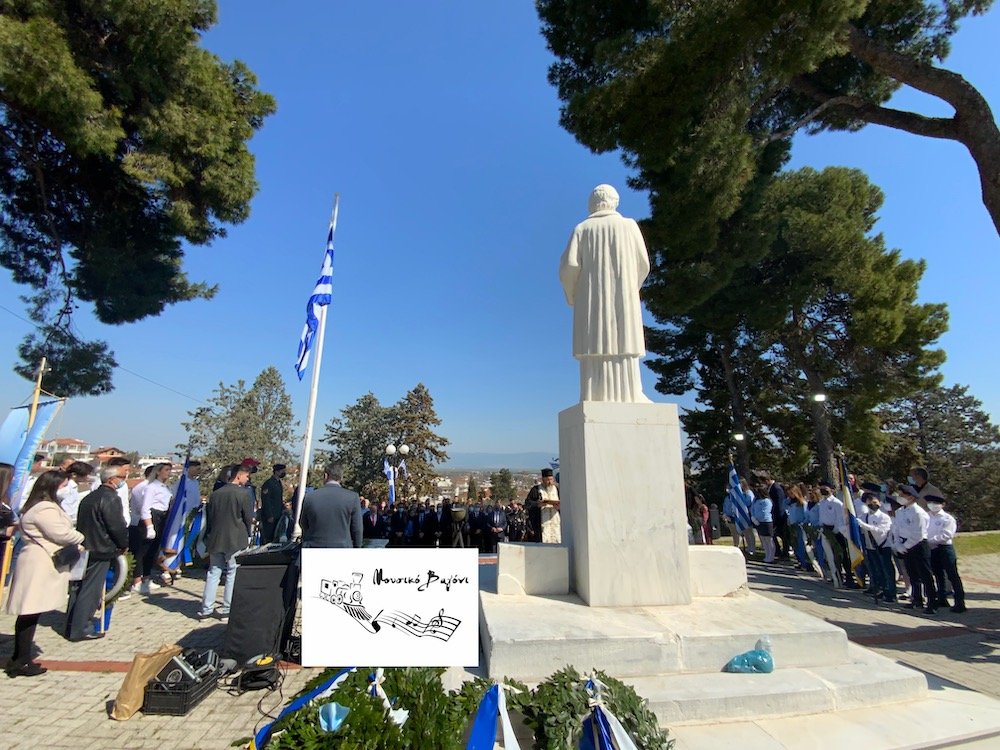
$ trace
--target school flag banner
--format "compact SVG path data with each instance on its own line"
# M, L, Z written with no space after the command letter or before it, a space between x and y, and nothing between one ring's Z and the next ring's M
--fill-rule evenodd
M843 456L838 456L838 467L840 474L840 482L842 489L842 498L844 507L847 544L850 557L852 570L856 570L864 561L862 533L856 515L852 493L848 481L848 474L846 462Z
M24 489L28 480L33 459L48 428L65 403L65 398L38 403L34 423L26 431L23 443L14 463L14 474L10 492L12 509L17 513L23 501Z

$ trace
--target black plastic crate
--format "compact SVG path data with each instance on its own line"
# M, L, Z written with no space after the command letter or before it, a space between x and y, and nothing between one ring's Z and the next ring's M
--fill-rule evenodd
M147 714L170 715L184 715L201 702L210 692L216 688L218 673L203 676L200 682L192 683L180 683L170 684L154 680L150 681L145 687L144 700L142 711Z

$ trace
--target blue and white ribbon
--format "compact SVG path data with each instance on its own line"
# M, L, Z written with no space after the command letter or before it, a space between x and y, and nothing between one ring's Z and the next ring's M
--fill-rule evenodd
M404 709L393 709L392 703L389 699L382 686L385 680L383 668L378 668L375 673L369 674L369 694L374 697L380 698L392 721L401 727L405 723L408 717L409 711Z
M607 687L592 675L585 682L591 714L583 722L583 733L578 746L579 750L639 750L619 720L609 711L602 698L601 689Z
M269 739L274 724L289 714L294 712L311 702L328 696L338 687L354 668L348 668L340 671L332 677L309 692L295 699L279 713L275 720L263 727L254 737L249 746L250 750L259 750L264 747Z
M499 713L504 749L509 750L520 750L506 706L505 691L520 692L515 688L495 682L486 692L480 702L473 724L466 750L493 750L495 746L497 737L497 717Z

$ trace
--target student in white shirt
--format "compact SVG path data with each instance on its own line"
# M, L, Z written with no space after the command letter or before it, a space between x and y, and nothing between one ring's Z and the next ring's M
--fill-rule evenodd
M930 547L927 540L929 521L928 514L917 503L917 489L909 485L903 485L898 488L899 500L904 507L897 511L899 541L894 550L903 556L912 585L913 599L906 607L910 609L924 607L924 614L936 615L937 593L930 567Z
M930 548L931 566L937 589L936 607L947 607L948 603L945 593L945 576L950 581L954 594L954 605L949 609L956 614L966 612L964 587L958 572L956 556L953 543L954 537L957 532L957 524L953 516L944 510L946 499L937 495L929 494L924 496L929 509L928 541Z
M892 520L881 508L879 497L871 492L864 492L862 498L864 511L858 518L858 523L861 529L867 551L866 559L869 561L871 584L877 598L887 602L896 602L895 570L892 561L892 550L889 538Z

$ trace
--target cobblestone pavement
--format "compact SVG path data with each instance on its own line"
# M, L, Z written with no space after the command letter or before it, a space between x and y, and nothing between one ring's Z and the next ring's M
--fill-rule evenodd
M165 642L195 648L220 648L224 640L225 624L221 621L196 619L205 574L195 573L180 579L175 587L165 587L148 597L135 596L114 606L108 637L84 643L69 643L59 635L65 618L60 612L43 615L36 634L37 658L51 671L39 677L13 679L0 672L0 714L5 721L0 747L42 749L155 748L210 750L229 748L234 740L251 736L262 717L258 707L275 712L319 670L287 668L281 692L259 691L236 696L221 687L183 717L136 714L124 723L108 719L108 712L135 653L153 651ZM13 617L0 614L0 662L6 664L13 649Z
M898 605L878 604L859 591L835 589L815 576L796 570L788 563L767 564L748 562L748 574L752 590L843 628L851 640L904 664L1000 699L1000 553L959 558L959 569L965 586L968 611L960 615L941 608L935 617L904 609Z

